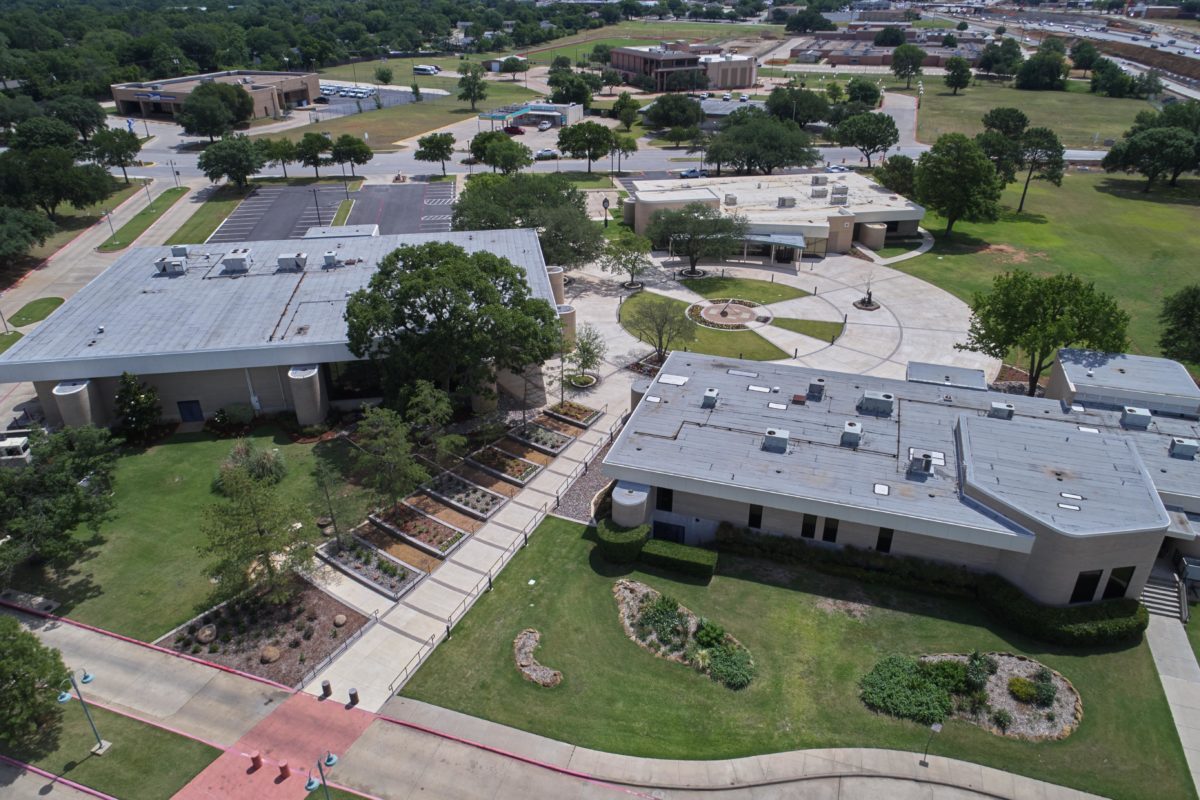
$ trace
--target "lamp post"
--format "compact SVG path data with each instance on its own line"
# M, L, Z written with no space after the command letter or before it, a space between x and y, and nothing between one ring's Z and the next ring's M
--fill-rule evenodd
M314 187L312 191L314 198L314 204L316 212L318 224L320 228L323 224L321 220L319 204L319 199L318 190Z
M103 210L103 215L107 221L110 227L110 231L111 235L115 236L115 229L112 222L111 217L111 211L107 209Z
M102 739L93 720L89 707L84 699L75 678L73 669L69 674L68 679L75 695L79 698L87 720L96 739L96 745L89 751L96 756L101 756L111 747L111 743ZM62 688L58 696L58 702L64 704L70 701L72 693ZM87 684L94 680L94 676L85 670L81 679L82 683ZM68 682L63 680L64 685Z
M325 767L333 767L337 762L339 757L327 751L327 755L322 759L318 759L316 763L320 778L319 780L310 774L305 786L306 791L312 792L319 786L323 788L323 792L326 800L331 800L324 770Z
M608 211L610 206L610 201L606 196L601 203L604 210L604 227L607 228L609 221L609 215Z
M930 726L930 732L921 761L919 762L921 766L925 767L929 766L927 759L930 746L933 738L935 734L940 733L943 727L942 723L935 723Z

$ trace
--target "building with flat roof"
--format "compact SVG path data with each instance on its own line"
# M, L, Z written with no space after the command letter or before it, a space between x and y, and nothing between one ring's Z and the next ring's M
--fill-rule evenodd
M613 47L609 66L621 74L625 81L634 83L645 77L652 79L656 92L685 88L725 90L751 87L757 82L757 59L750 56L721 52L720 48L710 45L700 45L678 41L649 46ZM702 84L699 80L698 75L704 75L708 81Z
M543 121L548 121L555 127L563 127L582 121L586 111L580 103L560 104L538 101L530 101L508 105L479 114L480 118L504 126L536 125Z
M696 202L730 215L740 215L747 220L746 255L764 255L781 262L798 261L802 255L818 256L848 252L856 239L872 249L882 246L886 235L916 235L924 208L855 172L741 176L635 181L623 207L624 221L642 234L657 211L678 209Z
M1200 415L1200 389L1185 367L1177 362L1163 358L1075 349L1061 349L1052 365L1045 395L1070 404L1076 403L1119 410L1129 406L1147 409L1156 414L1174 414L1194 417Z
M652 523L655 536L696 545L712 540L721 522L770 534L947 562L1003 576L1043 603L1062 604L1138 595L1165 540L1190 552L1200 529L1200 423L1197 419L1138 414L928 382L894 380L675 351L649 385L635 388L635 409L603 463L602 473L619 481L613 495L613 520L622 525Z
M792 58L804 61L811 61L815 53L817 61L822 60L833 66L852 65L887 66L892 63L896 47L878 46L869 40L806 38L795 43L790 52ZM919 44L926 56L921 65L929 67L943 67L951 57L963 57L973 66L982 54L984 43L976 41L961 41L953 48L943 47L938 40L929 44Z
M469 252L487 251L503 257L524 271L532 295L558 307L563 316L575 313L563 303L561 268L547 268L535 231L529 229L363 236L356 227L349 236L131 249L0 357L0 383L32 382L49 425L107 424L113 420L116 385L122 372L134 373L158 390L165 420L198 421L231 404L246 404L263 413L293 410L303 425L324 420L330 403L355 403L374 395L368 367L349 351L344 313L349 295L366 286L381 260L400 246L447 241Z
M253 117L278 117L290 108L309 106L321 95L318 76L314 73L274 72L243 70L230 70L221 72L112 85L111 90L119 114L146 116L174 116L193 90L204 83L222 83L239 85L249 93L253 100Z

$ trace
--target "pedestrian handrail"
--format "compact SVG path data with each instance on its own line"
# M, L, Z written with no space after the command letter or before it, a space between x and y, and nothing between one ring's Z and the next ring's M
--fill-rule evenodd
M378 608L370 616L367 622L347 638L335 650L330 653L308 672L295 687L298 690L302 689L322 671L371 628L378 622Z
M394 694L398 688L403 685L423 662L425 657L436 647L438 634L431 634L421 645L416 652L389 684L389 694Z

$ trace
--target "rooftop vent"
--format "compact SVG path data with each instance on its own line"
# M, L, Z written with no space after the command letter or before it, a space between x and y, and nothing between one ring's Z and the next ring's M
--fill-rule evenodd
M847 196L843 195L835 195L830 198L830 205L848 205L848 200Z
M186 260L182 258L171 258L163 257L156 260L155 264L158 274L163 275L181 275L187 272Z
M848 194L848 186L844 184L839 183L832 186L832 194L835 196Z
M185 244L186 245L175 245L171 247L171 256L176 257L187 258L189 255L189 246Z
M811 191L811 198L825 198L828 194L828 189L825 187L814 187Z
M766 431L762 444L762 451L781 454L785 454L787 451L789 436L789 431L771 428Z
M717 388L706 388L704 394L702 401L702 408L707 409L712 409L716 407L719 392Z
M862 433L862 427L860 423L856 421L850 420L845 422L840 441L841 445L853 448L857 448L860 444Z
M324 252L323 260L324 266L328 268L337 267L337 255L336 251L330 250Z
M796 198L793 196L780 196L777 200L777 208L794 208L796 204Z
M1151 412L1145 408L1127 406L1123 408L1121 420L1124 427L1134 429L1147 429L1152 420Z
M911 456L908 468L909 473L915 475L929 476L933 474L934 459L931 453L917 451Z
M825 186L828 181L828 176L821 174L819 175L813 175L811 179L811 186Z
M1171 456L1183 459L1193 459L1200 448L1200 441L1194 439L1179 437L1172 437L1169 447L1169 452Z
M1012 419L1015 409L1013 403L997 402L992 402L988 414L989 417L1008 420Z
M736 206L738 201L737 195L733 194L726 194L724 199L725 205L730 206Z
M893 394L889 393L867 390L863 394L857 405L860 412L885 416L892 415L895 399Z
M816 378L809 382L807 393L807 398L818 402L823 399L825 388L825 378Z
M234 248L226 255L222 261L223 271L230 273L239 273L247 271L252 263L252 257L248 248Z
M301 271L306 267L308 257L307 253L298 252L289 254L280 254L277 259L278 269L289 271Z

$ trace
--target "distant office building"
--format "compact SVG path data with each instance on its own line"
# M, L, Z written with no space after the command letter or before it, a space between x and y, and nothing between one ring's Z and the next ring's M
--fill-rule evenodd
M290 108L308 106L321 96L318 76L314 73L272 72L235 70L221 72L131 83L113 84L111 90L119 114L125 115L148 116L175 115L192 91L206 83L221 83L238 85L248 92L253 100L253 117L277 117Z
M721 52L716 46L695 45L684 42L664 42L658 45L637 47L616 47L611 52L610 67L619 73L626 82L635 83L644 78L651 78L655 91L665 91L671 88L688 88L692 80L696 88L723 89L745 88L754 85L757 79L757 60L753 57ZM701 75L707 76L706 85L697 78Z

